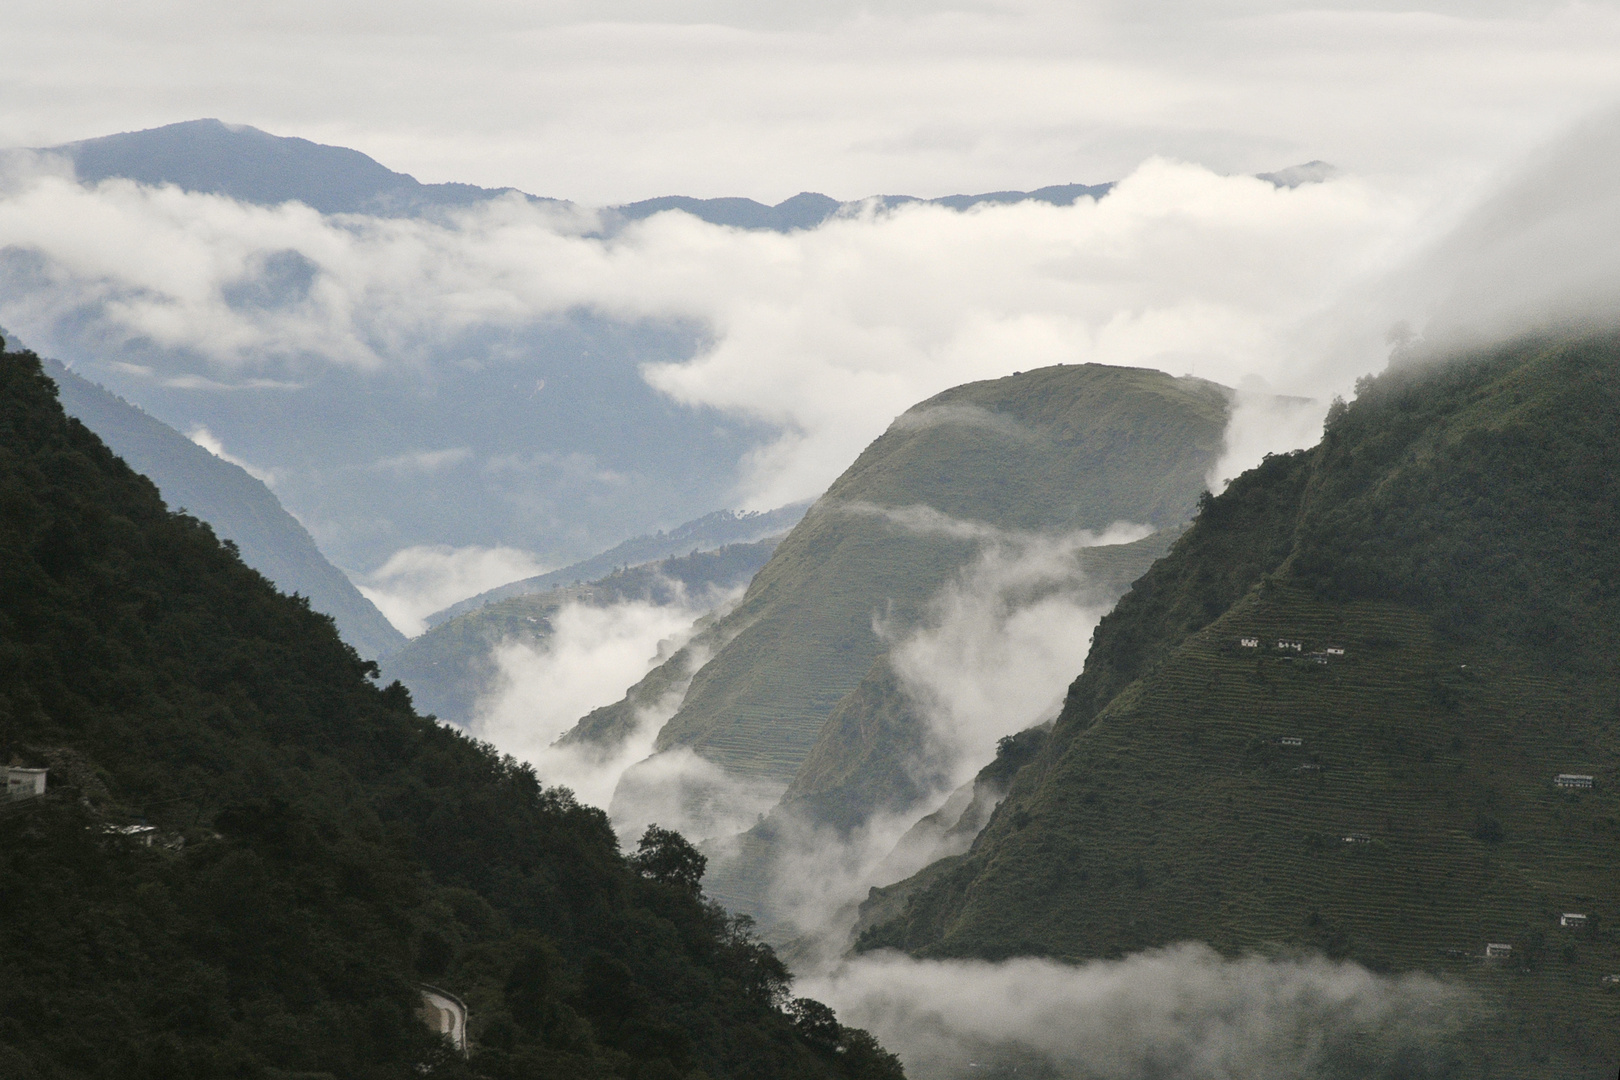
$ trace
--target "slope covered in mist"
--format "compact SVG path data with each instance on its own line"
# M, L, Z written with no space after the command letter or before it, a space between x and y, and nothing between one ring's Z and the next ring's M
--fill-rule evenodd
M1141 370L1076 364L954 388L907 411L839 478L776 550L739 605L665 665L683 671L696 653L713 654L693 675L679 708L658 733L657 750L686 747L738 774L786 785L810 752L835 704L858 685L886 644L873 620L895 629L917 624L927 603L971 560L983 540L1001 534L1100 531L1122 520L1163 528L1189 515L1219 449L1227 406L1226 391L1208 382ZM625 712L657 700L674 678L661 669L631 691L626 701L588 716L570 737L590 741L622 728Z
M286 511L265 484L237 465L221 459L148 414L53 361L44 360L45 371L58 384L63 410L86 425L137 471L152 479L169 507L189 513L209 523L220 537L236 544L244 562L266 576L281 591L305 596L316 610L334 617L340 634L365 657L374 659L392 653L406 640L344 574L326 560L305 528Z
M1620 994L1602 979L1620 969L1620 522L1620 339L1537 340L1463 357L1400 360L1332 413L1315 449L1270 458L1205 505L1191 529L1099 626L1091 652L1052 733L970 851L876 895L859 947L896 947L920 956L1100 958L1196 939L1226 953L1318 950L1381 970L1423 969L1463 980L1483 993L1489 1020L1429 1063L1460 1062L1456 1076L1607 1077L1620 1057ZM1559 773L1594 777L1592 788L1558 786ZM1510 959L1486 959L1487 943L1511 946Z
M556 632L552 620L566 605L604 608L627 603L709 606L745 585L768 559L779 538L771 538L752 543L727 545L717 550L658 560L615 571L593 581L522 592L483 604L438 624L381 662L385 678L401 680L411 691L415 702L423 711L466 728L473 723L478 701L495 690L497 669L491 652L502 645L544 650Z
M5 806L0 830L0 1073L45 1080L103 1077L584 1077L629 1080L676 1077L898 1078L900 1068L863 1033L841 1027L824 1007L789 999L786 969L697 889L703 861L676 833L654 833L627 859L600 811L580 806L565 789L543 789L532 770L416 713L403 686L375 687L375 673L307 603L278 593L196 518L167 511L153 486L62 410L34 355L3 353L0 372L0 755L51 771L46 795ZM468 1002L471 1058L456 1053L418 1017L424 980Z

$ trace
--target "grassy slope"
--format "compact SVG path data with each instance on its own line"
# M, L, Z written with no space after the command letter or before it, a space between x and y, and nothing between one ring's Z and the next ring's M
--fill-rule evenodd
M1220 446L1227 408L1225 392L1211 383L1144 370L1082 365L1055 367L955 388L915 407L866 450L782 544L752 583L742 603L621 703L592 715L580 730L622 730L633 704L651 705L691 670L690 655L714 655L693 677L680 710L660 732L659 746L689 745L730 769L787 783L810 752L835 704L859 684L884 646L871 627L875 611L904 626L974 552L973 541L906 530L874 515L849 512L850 503L893 508L924 505L951 517L1016 530L1100 529L1120 519L1165 526L1184 521Z
M728 545L713 551L673 557L612 573L596 581L498 600L440 623L381 662L384 677L404 682L421 710L462 726L471 724L478 699L491 689L496 672L490 661L491 650L507 641L539 648L553 636L552 617L570 603L602 607L636 601L666 604L677 602L682 594L696 598L711 590L728 591L746 583L771 555L777 537L752 543Z
M1620 342L1601 339L1565 344L1533 343L1446 365L1394 370L1367 387L1313 451L1271 459L1209 505L1189 532L1104 622L1045 752L1025 770L970 854L893 891L907 894L902 914L867 929L861 947L897 946L926 955L1107 957L1191 937L1225 950L1319 949L1381 968L1447 971L1480 986L1506 1013L1460 1050L1474 1075L1609 1076L1620 1057L1620 996L1599 982L1620 965ZM1240 634L1345 646L1348 655L1324 665L1237 646ZM1558 791L1551 778L1565 771L1597 774L1595 791ZM1482 961L1487 940L1514 944L1513 963ZM1590 914L1586 930L1560 930L1561 911Z

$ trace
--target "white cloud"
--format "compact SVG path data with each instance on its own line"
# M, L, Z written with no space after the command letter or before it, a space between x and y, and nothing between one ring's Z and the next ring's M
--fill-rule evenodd
M377 460L369 467L374 470L403 474L441 471L470 460L473 455L471 449L466 447L457 447L433 451L423 451L393 456Z
M322 217L295 205L271 210L113 181L89 192L50 172L14 177L0 194L0 247L40 259L54 287L0 300L0 318L31 340L48 341L53 323L97 306L127 335L205 358L222 382L295 380L313 364L362 369L426 364L471 327L524 327L581 307L618 320L673 319L708 327L713 344L688 362L647 367L646 379L678 400L752 417L781 429L781 438L745 459L733 501L752 509L813 497L903 410L949 386L1044 365L1085 361L1157 367L1233 383L1256 377L1280 392L1325 396L1383 362L1382 329L1349 353L1324 353L1318 323L1345 292L1391 265L1408 249L1426 203L1408 193L1349 177L1291 189L1156 158L1127 175L1109 197L1062 208L1041 204L986 207L965 214L927 205L861 215L790 235L720 229L679 213L660 214L605 239L583 233L590 216L505 199L442 222ZM242 307L226 303L228 290L278 252L309 267L309 287L294 304Z
M651 668L676 654L691 638L696 620L708 610L733 602L742 593L690 595L677 589L678 602L662 605L636 601L600 606L572 603L550 617L554 633L537 647L511 641L497 647L490 656L498 674L494 687L478 704L472 731L504 751L533 763L544 782L570 787L583 802L607 809L625 840L635 839L649 822L681 830L699 840L753 819L780 791L762 793L726 777L722 769L686 752L653 756L655 734L679 706L689 678L709 657L699 648L687 651L687 681L678 681L664 699L637 711L634 728L609 746L582 742L555 746L556 740L593 709L619 701Z
M1081 532L1059 537L1022 536L987 545L974 563L932 600L924 624L893 641L889 661L908 696L917 704L929 724L931 741L924 760L913 763L918 777L934 790L929 809L946 793L962 785L994 757L997 739L1055 717L1065 689L1082 669L1096 624L1113 605L1114 596L1099 595L1080 568L1076 557L1086 548L1134 541L1151 534L1151 528L1121 523L1100 534Z
M795 991L832 1004L842 1022L867 1028L903 1059L908 1075L921 1080L943 1080L985 1074L993 1064L1037 1075L1075 1076L1095 1080L1144 1080L1165 1076L1191 1080L1307 1080L1354 1061L1370 1071L1401 1061L1414 1068L1481 1011L1478 999L1457 985L1424 974L1384 975L1317 957L1276 960L1252 956L1227 960L1204 945L1183 944L1109 961L1070 965L1035 958L1002 962L918 961L893 952L861 957L800 981Z
M530 554L513 548L471 546L456 548L445 545L419 545L397 551L383 565L366 576L358 589L403 633L412 638L426 630L425 617L456 602L502 584L539 574L548 569Z
M204 426L199 425L191 430L188 437L194 443L220 459L236 465L269 487L275 487L275 479L273 471L259 469L244 460L232 455L226 451L221 441Z

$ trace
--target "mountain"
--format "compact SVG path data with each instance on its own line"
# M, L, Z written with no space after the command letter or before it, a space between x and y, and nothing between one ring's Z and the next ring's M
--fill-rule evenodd
M390 170L361 152L293 137L274 136L250 126L226 124L216 119L201 119L90 139L40 150L68 158L81 182L96 183L117 177L149 185L173 184L187 191L219 195L266 206L297 200L325 214L411 215L435 209L460 207L514 192L515 188L489 189L461 183L423 184L411 176Z
M1608 1077L1620 1056L1620 992L1604 978L1620 971L1620 470L1620 337L1538 338L1456 357L1406 356L1331 410L1321 443L1311 450L1271 457L1204 504L1192 527L1099 625L1089 656L1051 733L971 848L873 896L858 947L896 947L920 956L1107 958L1191 939L1229 954L1320 951L1383 971L1429 970L1475 988L1490 1019L1430 1064L1459 1076Z
M508 194L539 202L559 203L509 188L492 189L459 183L422 184L409 174L397 173L357 150L267 133L247 125L229 124L209 118L95 138L36 150L68 159L81 182L92 183L118 178L149 185L173 184L186 191L220 195L263 206L299 201L325 214L412 216L471 205ZM670 210L679 210L713 224L785 232L816 227L834 216L860 208L866 200L844 202L818 193L804 192L773 206L738 197L700 199L684 196L665 196L607 208L608 228ZM877 196L876 202L884 208L925 201L959 210L983 203L1007 203L1033 200L1068 206L1081 196L1100 198L1113 186L1068 184L1024 192L1007 191L921 200L911 196Z
M1119 520L1166 528L1189 515L1220 447L1227 411L1227 391L1209 382L1139 369L1074 364L954 388L913 407L857 458L780 545L736 607L620 701L584 719L569 738L594 741L622 728L624 714L659 697L699 653L713 655L693 676L680 708L659 731L657 750L686 746L733 772L786 785L807 757L835 704L858 685L886 644L874 627L874 611L895 629L917 624L928 602L970 561L987 535L1102 530Z
M686 553L694 554L736 544L751 544L786 531L803 517L809 503L799 503L769 511L737 513L729 510L716 511L665 532L633 537L602 553L554 571L503 585L458 602L425 618L430 628L505 599L547 592L568 585L595 581L620 570L633 568Z
M405 639L344 575L324 558L305 528L280 505L271 490L236 464L224 461L138 408L49 359L42 361L46 373L56 382L64 411L85 424L136 470L152 478L167 503L207 521L222 539L235 543L244 561L285 592L306 596L314 609L332 616L345 640L367 658L389 655L405 644Z
M621 568L592 582L517 594L485 604L437 625L382 661L384 677L404 683L422 710L464 728L473 724L478 700L494 689L496 672L491 655L496 646L513 642L541 649L554 635L551 619L565 606L576 604L598 608L637 601L661 605L716 603L748 582L769 557L779 537Z
M531 770L415 713L402 685L375 686L376 665L363 661L306 602L280 594L197 519L168 512L154 487L57 405L54 387L32 354L3 353L0 360L0 751L13 766L49 769L45 795L4 803L0 832L0 1076L60 1080L107 1076L465 1078L900 1077L896 1060L818 1003L789 999L786 967L697 889L704 859L680 835L655 828L627 858L601 812L578 805L566 790L542 788ZM424 982L467 1002L471 1055L465 1057L421 1020Z

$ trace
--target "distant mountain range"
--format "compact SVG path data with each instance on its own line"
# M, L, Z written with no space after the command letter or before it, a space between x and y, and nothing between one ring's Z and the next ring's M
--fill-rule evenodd
M493 189L458 183L423 184L407 174L394 172L360 151L270 134L249 126L227 124L216 119L198 119L140 131L110 135L37 150L72 160L78 179L89 184L117 177L151 185L172 184L190 192L217 194L264 206L297 200L323 213L409 216L463 206L514 193L538 202L560 202L505 188ZM817 193L805 192L772 206L745 198L658 197L609 208L608 222L640 220L663 211L678 210L717 225L778 231L813 228L836 215L862 207L872 200L842 201ZM921 201L960 210L983 203L1011 203L1030 200L1068 206L1081 197L1102 197L1113 184L1062 184L1029 192L1007 191L929 199L900 195L874 198L883 208Z
M430 629L494 603L521 596L542 593L572 584L590 583L622 569L631 568L685 554L696 554L729 545L748 544L786 532L802 518L810 503L801 503L763 512L716 511L665 532L631 538L602 553L554 571L502 585L459 602L425 618Z
M316 610L334 617L340 634L364 657L375 659L396 651L406 640L334 565L326 560L305 528L282 507L272 492L260 481L235 464L224 461L137 407L47 358L43 369L57 384L63 409L99 436L135 469L152 478L169 507L183 510L209 523L217 535L236 544L243 560L284 592L304 595Z

